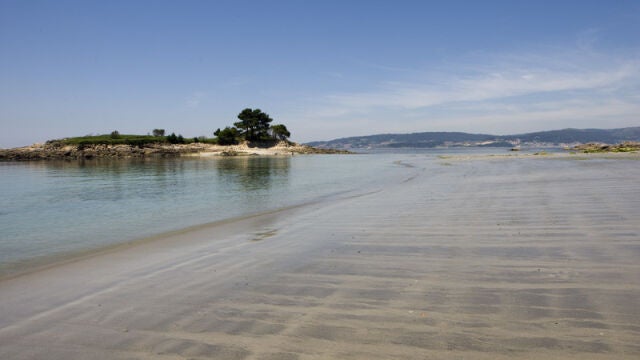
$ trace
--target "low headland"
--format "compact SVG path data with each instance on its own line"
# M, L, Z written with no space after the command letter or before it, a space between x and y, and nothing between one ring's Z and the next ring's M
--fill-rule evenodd
M173 144L165 141L147 142L142 144L93 142L76 142L77 138L49 141L45 143L10 149L0 149L0 161L60 160L103 159L158 157L201 156L227 156L272 155L317 154L348 154L347 150L321 149L284 140L256 142L245 141L239 144L221 145L215 143L199 142L192 142L180 144Z
M0 161L72 160L112 159L158 157L203 156L275 156L303 154L354 154L347 150L341 149L316 147L284 140L243 141L236 144L221 145L213 141L190 139L180 143L173 143L166 141L165 137L159 137L135 135L124 135L115 141L107 135L68 138L57 140L50 140L45 143L10 149L0 149ZM564 148L572 153L594 154L601 153L640 153L640 142L624 142L619 144L592 143L582 144ZM545 155L545 151L533 155Z
M259 109L246 108L238 114L238 121L223 129L217 128L212 139L204 136L188 138L172 133L165 136L165 129L153 129L152 133L145 135L124 135L115 130L108 134L50 140L45 143L10 149L0 149L0 161L59 160L69 160L123 158L170 157L189 155L209 156L214 155L227 156L250 155L335 154L346 154L350 151L331 149L323 149L295 143L288 140L291 134L284 124L270 124L273 120L269 115Z

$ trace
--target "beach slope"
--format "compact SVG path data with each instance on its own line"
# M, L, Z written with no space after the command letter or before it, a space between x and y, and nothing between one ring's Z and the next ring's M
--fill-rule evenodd
M640 355L640 263L640 167L635 159L510 158L457 160L397 155L404 179L374 192L351 195L236 220L194 228L9 279L0 280L0 359L531 359L637 359Z

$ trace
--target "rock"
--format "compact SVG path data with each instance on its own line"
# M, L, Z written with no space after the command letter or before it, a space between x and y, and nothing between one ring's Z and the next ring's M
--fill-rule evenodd
M78 145L65 145L58 141L54 141L44 144L36 144L25 147L10 149L0 149L0 160L9 161L54 160L62 160L113 158L148 157L152 156L169 157L201 153L218 154L224 156L233 156L255 154L260 155L293 154L349 154L350 152L343 150L313 148L309 146L283 141L277 143L253 144L244 143L239 145L223 146L199 143L189 144L178 144L154 143L141 146L125 145L84 144Z
M629 152L640 151L640 142L622 142L624 143L614 145L597 143L592 143L577 145L572 149L586 153L612 152Z

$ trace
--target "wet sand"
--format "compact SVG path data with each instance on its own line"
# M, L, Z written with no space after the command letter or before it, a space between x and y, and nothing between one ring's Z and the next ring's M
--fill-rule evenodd
M338 199L168 235L124 249L119 249L0 282L0 359L545 359L637 359L640 355L640 165L639 160L510 158L504 159L434 159L399 154L398 171L403 171L403 180L372 193Z

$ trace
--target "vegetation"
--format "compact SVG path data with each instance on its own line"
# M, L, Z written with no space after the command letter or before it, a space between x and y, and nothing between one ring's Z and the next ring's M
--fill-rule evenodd
M268 135L269 125L272 121L269 115L263 112L259 109L255 109L245 108L238 116L239 121L234 123L234 127L238 128L240 134L245 140L250 141L264 140Z
M116 130L110 134L92 136L76 137L57 140L51 140L47 142L50 144L73 145L96 145L100 144L109 145L117 145L121 144L134 145L143 145L151 143L165 142L164 136L163 138L159 138L148 135L131 135L119 134Z
M239 130L234 127L226 127L222 130L218 129L213 133L217 138L217 143L220 145L229 145L238 144L238 140L240 136Z
M286 126L282 124L270 125L273 120L270 116L259 109L246 108L238 114L239 121L234 123L234 127L226 127L223 130L217 129L214 134L217 138L218 144L225 145L236 144L243 140L251 142L266 142L276 140L286 141L291 135Z
M172 144L184 144L186 143L184 137L181 135L176 135L175 133L171 133L170 135L166 137L166 141Z
M180 134L173 132L165 137L165 129L153 129L150 135L141 135L121 134L116 129L109 134L67 138L47 141L48 144L59 145L75 145L81 148L91 145L129 145L141 147L150 144L164 143L177 144L202 143L226 145L233 145L244 141L255 142L286 141L291 135L284 124L269 125L273 120L270 116L259 109L246 108L239 113L238 117L239 121L234 123L233 127L228 126L223 129L217 129L214 133L215 138L208 138L203 136L190 138L185 138Z
M289 136L290 138L290 133L287 129L285 125L281 124L277 124L270 127L270 131L273 138L279 140L286 140Z

